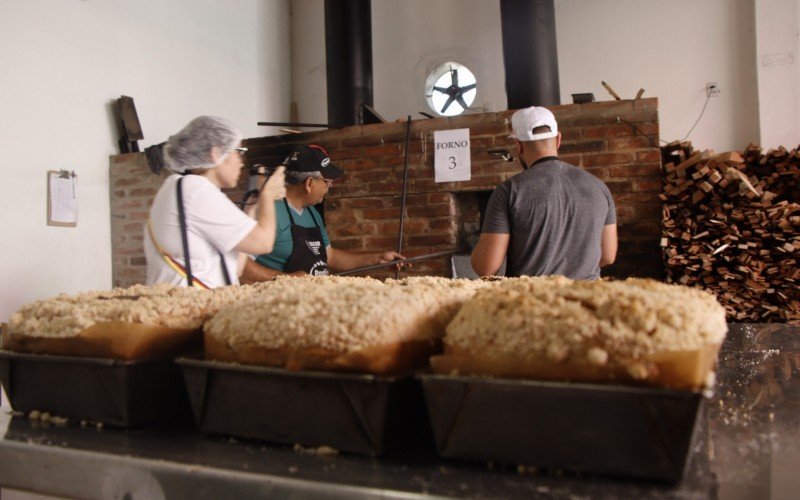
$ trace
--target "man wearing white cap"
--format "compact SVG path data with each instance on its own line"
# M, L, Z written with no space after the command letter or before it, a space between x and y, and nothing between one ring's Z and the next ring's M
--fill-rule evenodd
M471 257L471 263L477 274L484 276L496 274L506 258L506 276L524 276L564 275L570 278L591 280L600 278L600 267L614 263L617 250L617 234L615 204L608 188L604 183L588 172L558 159L558 150L561 140L554 114L544 107L529 107L515 112L512 116L513 136L517 146L519 159L524 171L502 183L492 194L487 207L481 235Z

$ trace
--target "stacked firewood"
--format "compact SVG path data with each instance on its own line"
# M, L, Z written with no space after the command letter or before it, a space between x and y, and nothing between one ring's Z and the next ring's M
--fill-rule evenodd
M661 242L667 282L704 288L714 293L727 310L729 321L748 322L781 322L800 323L800 151L781 148L764 153L760 147L751 144L743 153L733 152L716 154L711 151L695 151L691 143L674 141L662 148L663 200L663 233Z

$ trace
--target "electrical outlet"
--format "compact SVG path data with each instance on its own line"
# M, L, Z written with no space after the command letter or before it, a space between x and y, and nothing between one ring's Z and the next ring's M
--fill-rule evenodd
M710 82L706 84L706 88L707 96L710 97L715 97L719 95L720 94L720 90L717 82Z

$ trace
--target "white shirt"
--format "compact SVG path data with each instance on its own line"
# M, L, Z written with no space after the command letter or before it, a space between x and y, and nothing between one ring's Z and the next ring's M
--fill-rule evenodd
M226 285L218 251L223 254L232 284L238 284L237 262L239 253L234 249L256 225L256 221L237 208L218 187L202 176L174 174L168 177L155 196L150 212L150 220L155 238L162 249L183 266L185 261L183 251L177 202L176 185L181 176L185 179L182 184L184 211L186 218L188 243L192 274L211 288ZM149 231L144 227L144 248L147 265L147 284L164 283L186 286L187 280L167 264L150 239Z

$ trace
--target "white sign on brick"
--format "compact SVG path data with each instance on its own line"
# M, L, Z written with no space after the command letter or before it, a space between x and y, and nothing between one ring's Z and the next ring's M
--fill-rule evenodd
M471 162L469 129L456 129L443 131L434 131L434 150L435 182L471 181Z

